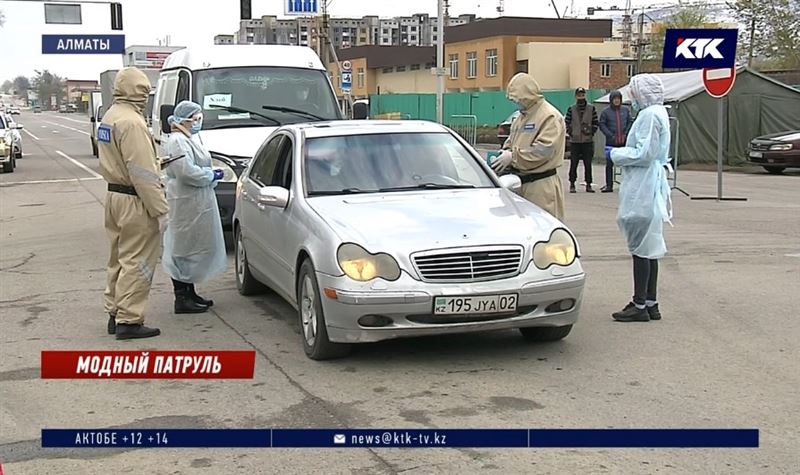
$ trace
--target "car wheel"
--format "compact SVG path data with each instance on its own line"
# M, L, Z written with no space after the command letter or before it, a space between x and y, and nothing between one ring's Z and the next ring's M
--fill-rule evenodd
M768 173L777 175L782 174L785 169L785 167L766 166L764 167Z
M255 295L263 292L265 289L264 285L255 278L250 272L242 236L241 230L237 227L235 231L235 268L237 289L242 296Z
M315 360L324 360L342 357L350 353L351 345L332 343L328 338L327 330L321 298L314 268L310 260L305 260L300 268L297 287L297 302L303 348L309 358Z
M526 340L533 341L543 342L552 341L557 341L566 337L571 331L573 325L565 325L567 326L551 327L527 327L518 329Z
M99 155L98 145L94 139L89 139L91 140L92 154L94 157L98 157Z

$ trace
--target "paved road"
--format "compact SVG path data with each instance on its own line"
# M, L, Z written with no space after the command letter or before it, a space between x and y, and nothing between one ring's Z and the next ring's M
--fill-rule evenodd
M22 113L26 156L14 174L0 175L0 308L3 324L0 339L0 459L7 474L82 473L380 473L796 473L800 443L799 290L800 278L800 175L726 174L727 195L748 197L748 202L692 201L675 193L675 227L666 232L671 253L662 263L660 300L665 319L647 324L616 324L608 316L627 302L630 295L630 259L614 222L617 194L567 195L568 223L580 237L588 278L582 319L567 340L550 344L526 344L515 331L407 340L365 345L347 359L322 363L308 360L302 353L296 319L286 303L272 295L244 299L236 292L232 272L199 289L217 302L213 312L198 316L172 316L171 288L164 272L157 273L148 320L163 329L160 339L121 343L106 335L101 299L107 250L102 224L103 182L93 175L98 162L89 156L88 121L78 115ZM408 427L412 428L643 427L761 428L761 448L753 450L405 450L394 449L288 450L204 450L82 451L38 448L41 427ZM40 381L39 351L65 349L256 349L256 377L250 381ZM692 194L713 195L716 176L702 172L682 172L680 185Z

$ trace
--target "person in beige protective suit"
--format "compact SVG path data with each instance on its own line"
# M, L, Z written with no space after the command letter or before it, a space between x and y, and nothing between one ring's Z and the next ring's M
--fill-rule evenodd
M503 150L491 163L492 168L498 173L509 171L522 179L521 195L557 218L563 221L565 211L563 190L561 180L556 171L563 164L564 160L566 130L562 114L543 97L539 86L532 76L526 73L519 73L510 80L507 90L507 98L516 104L521 113L512 124L509 137L503 146Z
M107 271L107 286L105 292L105 308L109 315L108 334L116 334L117 339L145 338L160 335L159 329L144 327L144 314L156 265L162 248L161 235L167 224L168 205L160 178L160 170L153 141L147 127L143 113L150 89L149 80L143 72L135 68L124 68L117 74L114 86L114 102L103 118L98 130L99 157L101 172L108 185L105 207L105 226L110 242L110 254Z

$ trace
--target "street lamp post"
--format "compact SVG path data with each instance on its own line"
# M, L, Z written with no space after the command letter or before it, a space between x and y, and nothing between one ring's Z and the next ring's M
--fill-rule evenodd
M443 72L444 66L444 33L445 29L444 20L444 0L438 0L438 21L437 50L437 68L436 72L437 80L436 107L436 115L438 123L443 123L443 106L444 84L444 76Z

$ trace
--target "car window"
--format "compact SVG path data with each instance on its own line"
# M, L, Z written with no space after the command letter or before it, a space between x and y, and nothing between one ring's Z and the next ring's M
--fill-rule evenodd
M305 184L309 195L335 193L343 190L368 192L373 191L427 185L486 188L495 187L494 183L472 154L452 135L444 133L392 133L312 138L307 140L305 158Z
M293 141L287 137L282 143L281 148L278 154L278 159L276 167L277 173L273 175L272 185L289 189L291 185L292 175L293 152L294 150Z
M176 99L176 105L180 102L185 100L189 100L190 86L189 73L185 71L180 71L179 78L177 86Z
M278 135L269 141L256 156L250 177L259 182L264 186L272 184L275 171L283 143L286 138L284 135Z

